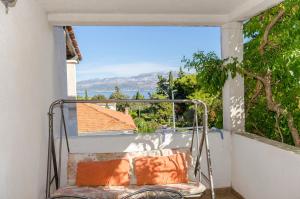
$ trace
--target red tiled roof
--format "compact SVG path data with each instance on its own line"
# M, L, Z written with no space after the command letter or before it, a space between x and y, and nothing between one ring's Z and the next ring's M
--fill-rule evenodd
M107 131L122 131L135 130L136 126L131 116L124 113L101 107L95 104L85 103L83 104L77 104L77 111L78 131L79 133L86 132L95 132L99 133Z
M78 55L78 60L81 61L82 59L82 55L80 51L78 43L76 39L75 34L73 30L72 26L66 26L66 31L67 31L72 43L73 48L74 47L77 57ZM67 57L67 58L71 56L72 56L71 49L69 49L68 45L66 45Z

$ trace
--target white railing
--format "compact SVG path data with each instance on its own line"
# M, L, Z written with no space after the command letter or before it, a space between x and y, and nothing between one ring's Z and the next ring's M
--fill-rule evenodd
M247 199L300 199L300 148L293 147L253 135L245 135L233 134L232 139L232 184L233 188Z

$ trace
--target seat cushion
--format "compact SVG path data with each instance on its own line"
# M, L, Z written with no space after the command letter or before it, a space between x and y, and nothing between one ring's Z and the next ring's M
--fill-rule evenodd
M198 187L196 184L192 183L185 183L187 184L183 184L157 185L148 185L142 186L132 185L125 187L127 186L122 186L100 187L83 187L69 186L58 189L52 196L58 196L62 195L73 196L81 196L90 197L94 199L119 199L130 193L135 193L133 192L137 191L142 188L167 188L172 189L178 191L183 194L183 196L187 197L193 195L199 196L206 190L205 186L201 184Z
M195 178L193 174L194 170L192 162L192 157L189 148L178 148L174 149L161 149L148 151L128 152L106 153L70 153L68 156L67 180L67 184L70 186L76 185L77 166L79 162L92 161L106 161L118 159L128 159L130 164L130 185L136 185L136 178L134 172L133 160L138 157L142 157L149 156L154 157L165 156L169 156L174 154L183 153L186 155L186 159L188 167L188 177L189 181L195 181Z
M129 161L125 159L115 159L117 160L103 161L95 161L79 162L77 168L77 172L76 185L79 186L113 186L113 185L117 186L119 185L124 186L128 186L129 184L129 174L130 168Z
M184 183L188 183L187 166L187 162L184 153L179 153L170 156L150 157L142 157L134 159L134 163L135 173L137 181L137 185L162 185L167 184Z

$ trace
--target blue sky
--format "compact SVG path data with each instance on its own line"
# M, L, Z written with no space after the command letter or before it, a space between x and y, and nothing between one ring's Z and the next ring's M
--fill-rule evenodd
M116 26L112 27L108 26L101 26L95 27L84 26L80 27L74 27L77 40L81 51L83 55L83 59L77 67L77 81L96 78L102 78L120 76L131 76L143 73L167 71L171 70L175 71L179 69L183 56L190 57L195 52L199 50L207 52L213 51L220 55L220 29L217 27L140 27Z

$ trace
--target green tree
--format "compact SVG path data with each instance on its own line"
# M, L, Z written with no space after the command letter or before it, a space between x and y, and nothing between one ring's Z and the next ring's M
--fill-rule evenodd
M172 97L172 93L174 89L174 77L172 71L170 71L168 77L168 95L171 100Z
M145 98L140 92L141 91L137 91L136 94L131 98L137 100L141 100Z
M89 99L88 93L87 89L85 89L84 94L84 99L87 100Z
M198 86L195 74L184 74L186 75L178 76L178 77L174 82L174 90L176 90L175 95L175 99L188 99L186 98L197 90ZM188 126L192 126L193 124L194 111L186 104L176 104L176 111L177 121L176 119L177 126L183 127Z
M91 100L106 100L106 97L103 95L99 94L97 95L93 95L95 96L91 97Z
M286 0L281 4L262 13L246 22L244 26L244 35L246 39L244 47L244 59L242 63L239 63L236 58L230 58L223 60L213 53L206 54L202 52L195 53L192 58L184 60L187 67L196 69L198 82L203 85L212 93L220 92L225 82L229 75L233 77L238 73L245 77L245 83L246 91L245 95L246 105L246 130L255 133L283 142L300 146L300 137L299 133L300 123L300 109L299 105L300 93L300 21L299 0Z
M132 115L135 119L135 117L139 117L140 119L141 115L141 110L148 105L144 104L145 103L132 103L130 104L130 108L132 112L131 116ZM145 97L139 92L141 91L137 91L137 92L132 98L132 99L137 100L143 100Z
M180 99L186 99L188 95L189 95L199 88L199 86L197 82L196 74L185 74L187 75L179 76L174 82L174 89L178 90L177 91L175 94L175 98Z
M200 82L198 83L196 74L187 74L179 77L175 80L174 87L177 91L175 97L175 98L180 99L198 99L202 100L206 102L209 108L209 124L212 128L212 126L219 128L222 128L222 105L221 101L220 92L210 93ZM193 107L186 104L178 104L177 107L178 121L180 126L191 126L193 120L194 114Z
M180 66L178 74L178 78L180 78L186 75L181 66Z
M115 86L115 90L114 91L110 96L109 98L112 99L124 99L129 98L127 96L123 94L118 86Z
M158 80L156 89L156 93L160 95L168 96L169 94L169 90L168 79L162 76L163 75L158 75Z
M148 113L149 111L148 117L155 120L156 121L160 124L164 125L169 124L169 121L172 115L172 104L167 102L162 102L164 103L153 103L148 109ZM167 99L169 98L164 95L163 95L155 93L152 95L151 95L150 99Z
M209 112L208 113L208 122L210 127L213 127L222 128L223 124L222 107L222 101L219 93L217 94L213 94L205 91L205 89L197 89L192 93L187 96L187 99L198 99L203 101L207 104ZM202 113L204 112L200 108L199 112ZM187 111L186 110L185 114L191 113ZM200 116L199 114L199 118L202 119ZM194 107L189 107L190 109Z
M149 121L145 121L145 119L143 118L135 118L134 121L137 127L139 133L151 133L155 132L159 125L158 123L153 120Z
M167 96L170 100L172 97L172 92L174 89L174 78L173 73L171 70L168 74L168 78L163 77L162 75L158 75L158 80L157 84L156 91L157 94Z
M115 91L111 94L110 99L128 99L128 96L122 93L119 87L117 86L115 86ZM119 111L123 111L121 112L125 111L125 108L130 106L128 105L130 104L123 102L125 103L121 102L123 103L117 103L117 110Z

